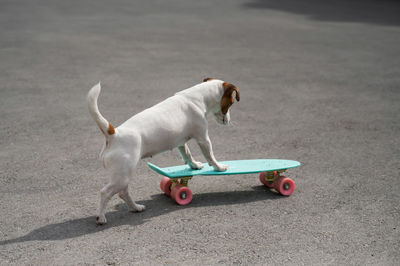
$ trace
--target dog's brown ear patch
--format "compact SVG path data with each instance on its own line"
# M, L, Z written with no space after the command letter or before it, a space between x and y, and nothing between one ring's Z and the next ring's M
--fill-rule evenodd
M213 78L206 78L202 80L204 81L202 82L205 82L210 81L215 79Z
M109 135L113 135L115 132L115 130L113 126L109 123L108 127L108 131L107 131Z
M234 99L236 98L237 101L240 101L240 95L239 90L235 85L225 82L224 81L222 85L224 89L224 93L221 99L221 110L223 114L226 114L231 106L234 102ZM234 97L233 93L235 92L236 93L235 97Z

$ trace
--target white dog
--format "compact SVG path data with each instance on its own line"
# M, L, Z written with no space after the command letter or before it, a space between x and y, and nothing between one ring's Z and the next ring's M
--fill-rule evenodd
M193 138L198 144L209 165L213 166L218 171L225 171L228 167L217 162L213 154L211 142L208 133L207 115L212 114L218 123L226 125L230 122L229 108L234 102L234 91L236 100L241 100L238 88L231 84L218 80L207 78L203 82L188 89L179 92L164 101L133 116L116 129L100 114L97 103L101 88L99 83L90 90L87 97L89 112L105 136L105 143L100 154L104 167L112 171L110 181L101 191L99 212L95 222L102 224L106 224L105 209L108 201L117 193L127 204L133 212L139 212L144 210L145 206L135 203L128 192L128 185L134 170L139 160L177 147L184 162L194 169L201 169L203 165L193 159L186 142Z

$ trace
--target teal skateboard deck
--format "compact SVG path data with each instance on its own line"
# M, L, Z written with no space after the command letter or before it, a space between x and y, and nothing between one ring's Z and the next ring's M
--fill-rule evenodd
M224 175L249 174L254 173L260 173L259 176L261 183L270 188L273 188L283 195L288 196L294 191L295 185L294 181L291 179L281 175L284 172L288 169L297 167L301 165L299 162L291 160L271 159L257 159L253 160L244 160L224 161L219 163L229 166L227 170L222 172L215 171L213 167L205 163L203 168L198 170L191 169L188 165L182 165L162 168L148 162L150 168L160 174L165 176L160 183L160 188L166 195L170 196L180 205L185 205L191 202L192 198L192 193L188 186L188 181L194 176L201 175L205 176Z

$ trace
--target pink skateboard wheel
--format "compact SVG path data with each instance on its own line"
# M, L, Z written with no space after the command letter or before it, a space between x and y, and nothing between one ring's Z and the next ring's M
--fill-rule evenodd
M290 196L293 192L295 188L295 182L291 179L284 176L280 176L274 183L274 188L282 195L286 196Z
M172 182L170 178L166 177L165 177L161 180L160 185L160 189L168 196L172 195L171 194L171 190L170 189Z
M268 181L266 179L267 173L265 172L260 172L259 177L260 182L269 188L273 188L274 186L274 182Z
M185 205L189 204L192 200L192 192L189 188L179 184L172 189L171 196L179 205Z

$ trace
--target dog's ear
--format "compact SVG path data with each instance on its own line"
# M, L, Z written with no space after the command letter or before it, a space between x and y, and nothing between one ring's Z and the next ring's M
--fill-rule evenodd
M221 99L221 110L223 114L226 114L228 111L230 107L234 102L234 99L236 98L237 101L240 101L240 95L239 90L235 85L225 82L224 81L222 85L224 89L224 93ZM234 97L233 93L235 92L235 97Z
M210 81L215 79L213 78L206 78L202 80L204 81L202 82L205 82Z

